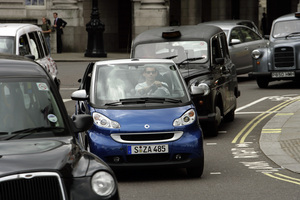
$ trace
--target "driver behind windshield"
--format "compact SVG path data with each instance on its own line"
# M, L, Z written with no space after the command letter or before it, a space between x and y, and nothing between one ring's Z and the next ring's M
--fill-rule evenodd
M156 96L163 95L170 95L170 93L168 89L168 85L167 83L156 80L158 73L157 69L155 67L148 66L146 66L143 72L143 77L145 78L145 82L139 83L136 85L135 89L138 94L143 95L152 95Z

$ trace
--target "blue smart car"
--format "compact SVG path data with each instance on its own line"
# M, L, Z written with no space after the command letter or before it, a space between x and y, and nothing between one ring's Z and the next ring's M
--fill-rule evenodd
M137 167L149 167L165 166L183 168L187 168L187 174L192 177L199 177L203 174L204 159L202 131L198 122L196 110L189 94L204 93L205 89L200 83L196 83L187 88L183 79L176 65L172 60L162 59L126 59L122 60L101 61L94 63L90 63L81 81L80 89L72 94L72 99L76 101L75 115L85 113L93 116L94 124L86 134L82 134L80 137L86 148L107 162L112 168Z

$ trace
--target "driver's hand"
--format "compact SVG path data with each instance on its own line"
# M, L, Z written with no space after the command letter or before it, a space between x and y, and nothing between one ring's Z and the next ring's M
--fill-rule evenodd
M155 81L154 83L156 87L161 87L162 85L163 84L159 81Z

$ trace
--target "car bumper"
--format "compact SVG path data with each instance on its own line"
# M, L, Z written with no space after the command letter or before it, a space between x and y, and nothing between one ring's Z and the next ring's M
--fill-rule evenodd
M203 150L203 140L201 130L198 126L198 128L191 131L185 131L180 138L174 141L168 142L144 143L146 142L138 143L120 143L113 140L111 136L104 134L91 130L89 133L89 138L90 150L95 154L108 163L110 167L114 168L135 167L152 167L159 166L188 167L199 166L203 164L203 159L204 155ZM131 155L127 152L128 146L135 145L154 145L157 144L167 144L169 149L169 153L149 154L135 154Z
M272 71L268 72L270 71L266 72L252 72L248 73L248 76L251 77L255 78L256 77L267 77L272 78L271 76L272 76ZM287 77L277 78L273 78L275 81L275 79L293 79L297 77L300 77L300 70L280 70L283 71L294 71L295 73L295 77ZM281 72L279 71L273 71L276 72Z

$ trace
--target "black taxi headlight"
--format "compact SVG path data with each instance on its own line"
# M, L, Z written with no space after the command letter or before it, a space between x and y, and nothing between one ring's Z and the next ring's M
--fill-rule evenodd
M258 59L261 57L261 52L258 50L253 50L251 54L252 57L257 60Z
M116 185L117 185L112 175L109 173L105 171L101 171L94 174L91 180L91 185L93 190L97 195L102 196L107 196L112 195L112 194L116 189Z

